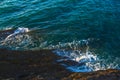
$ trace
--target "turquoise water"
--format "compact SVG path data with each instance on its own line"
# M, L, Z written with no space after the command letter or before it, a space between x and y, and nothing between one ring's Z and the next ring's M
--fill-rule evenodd
M15 36L11 36L9 35L14 34L14 31L10 33L6 34L6 36L0 36L0 47L2 48L6 48L16 50L29 50L48 49L60 49L79 50L82 44L79 42L83 40L88 40L89 51L97 55L100 59L101 64L103 63L111 65L111 63L116 62L109 68L119 68L120 64L119 65L120 51L120 41L120 1L118 0L1 0L0 3L0 29L1 31L5 30L21 28L28 28L30 32L14 35Z

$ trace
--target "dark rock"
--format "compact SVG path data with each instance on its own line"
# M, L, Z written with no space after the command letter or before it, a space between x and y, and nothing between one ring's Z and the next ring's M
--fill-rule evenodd
M67 70L62 66L58 63L54 61L61 59L61 57L56 55L53 52L52 54L52 50L47 50L29 51L15 51L4 49L0 49L0 80L11 80L9 79L18 80L120 80L120 70L115 70L111 69L107 70L85 73L74 73ZM65 61L66 63L70 65L75 62L69 61Z

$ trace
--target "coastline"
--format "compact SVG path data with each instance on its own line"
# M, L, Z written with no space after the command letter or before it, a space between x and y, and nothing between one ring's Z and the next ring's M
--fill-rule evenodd
M110 80L108 79L115 80L120 80L120 70L111 69L107 70L103 70L92 72L79 73L71 72L65 69L66 68L60 65L60 64L55 61L61 58L61 57L53 53L52 50L46 50L28 51L17 51L4 49L0 49L0 80L5 80L9 79L10 80Z
M0 58L0 80L120 80L120 41L120 0L0 0Z

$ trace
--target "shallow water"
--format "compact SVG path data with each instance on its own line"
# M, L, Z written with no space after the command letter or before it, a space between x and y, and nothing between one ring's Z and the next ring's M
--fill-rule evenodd
M1 0L0 3L0 30L4 30L22 28L28 28L30 32L19 33L14 35L14 31L10 33L9 32L5 32L3 33L7 35L5 36L1 36L4 34L0 34L0 47L5 48L16 50L30 50L47 49L68 50L72 50L72 51L76 50L81 51L80 48L84 48L85 44L80 42L84 40L88 42L87 46L89 46L88 52L97 57L96 61L91 63L90 61L86 62L87 64L90 62L89 66L93 68L94 67L93 71L99 69L97 70L112 68L116 68L118 69L120 65L119 63L120 59L120 48L119 50L120 42L120 22L120 1L118 0L29 0ZM75 55L77 53L74 53L74 58L76 59L77 58L82 56L80 55ZM74 69L80 68L76 71L81 71L81 68L77 66L72 66L75 67ZM97 66L92 66L93 64ZM71 69L70 65L69 68Z

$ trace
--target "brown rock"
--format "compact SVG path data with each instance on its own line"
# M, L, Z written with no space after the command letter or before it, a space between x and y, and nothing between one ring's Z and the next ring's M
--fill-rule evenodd
M62 66L58 63L55 61L62 58L58 56L53 53L52 54L52 50L47 50L29 51L11 51L13 50L0 49L0 80L6 80L4 79L15 80L120 80L120 70L113 70L113 69L97 71L96 72L82 73L74 73L67 70Z

